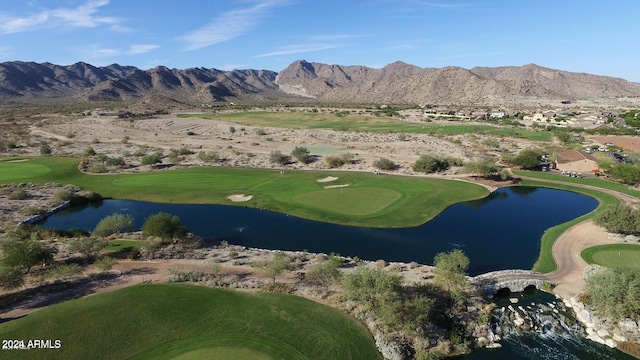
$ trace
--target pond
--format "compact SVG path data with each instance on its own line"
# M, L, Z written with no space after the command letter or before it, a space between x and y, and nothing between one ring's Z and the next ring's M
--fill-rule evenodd
M362 259L407 262L415 261L424 264L432 264L436 253L461 248L470 259L469 275L474 275L494 270L522 268L531 269L539 254L541 237L546 229L588 213L597 207L598 202L591 197L571 192L544 188L522 187L500 188L484 199L457 204L448 208L431 221L418 227L389 229L367 228L330 224L298 218L284 214L239 206L166 204L119 200L106 200L97 206L89 205L71 208L53 215L40 224L45 227L64 229L79 228L90 231L103 218L114 213L131 214L136 220L135 228L139 229L147 216L161 211L177 215L190 231L203 237L251 247L286 250L306 250L311 252L338 253L347 256L357 256Z

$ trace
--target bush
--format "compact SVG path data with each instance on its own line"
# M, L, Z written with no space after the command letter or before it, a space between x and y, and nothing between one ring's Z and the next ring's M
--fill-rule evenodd
M217 153L213 151L209 152L202 151L198 153L198 159L204 162L215 162L219 160L219 156Z
M520 167L524 169L529 169L537 167L541 164L541 158L543 154L541 150L535 150L527 149L522 151L515 157L511 161L512 164Z
M28 198L30 196L29 195L26 190L25 190L21 188L17 188L10 193L8 197L9 200L23 200Z
M47 271L47 276L54 279L63 280L67 280L72 279L81 275L82 273L82 269L79 264L73 264L59 265Z
M91 156L96 155L96 154L95 150L91 147L88 147L84 152L84 156Z
M45 143L40 146L40 154L43 155L48 155L52 153L52 149L51 148L48 144Z
M352 162L354 157L354 155L350 153L344 153L346 154L336 155L332 155L325 157L325 162L328 168L335 168L343 166Z
M116 157L112 158L107 158L106 161L106 165L111 166L124 166L125 164L125 162L123 158L121 157Z
M188 231L184 225L180 221L179 217L162 212L149 216L145 221L142 228L143 233L147 236L159 237L166 241L167 240L171 240L175 238L180 239L186 238Z
M55 203L62 203L70 201L73 195L69 190L63 189L58 191L53 195L53 199Z
M23 272L20 269L12 267L0 267L0 287L5 289L10 290L22 287L25 281Z
M260 128L259 128L255 130L256 134L260 136L262 136L266 135L266 133L264 129Z
M272 151L270 154L270 162L279 165L285 165L291 161L291 156L283 154L283 153L277 150L276 151Z
M297 161L302 163L305 164L309 163L311 160L311 158L309 150L305 147L295 147L291 154Z
M35 206L28 206L22 209L21 208L20 213L24 215L29 216L41 215L45 213L46 211L42 208Z
M107 170L106 166L102 163L99 163L92 165L88 172L95 173L106 173L107 171Z
M105 237L119 232L124 229L130 228L134 225L134 220L133 216L117 213L115 213L104 218L97 224L93 232L93 236L101 237Z
M585 279L585 287L587 295L590 297L592 305L600 315L612 320L617 321L626 318L630 318L636 320L640 319L640 271L636 269L626 268L612 268L597 271Z
M640 232L640 212L627 205L621 204L617 204L608 206L594 216L594 222L598 225L606 228L609 232L625 234L635 234Z
M154 154L145 155L142 159L141 161L141 165L153 165L157 163L161 163L162 161L162 154L158 153L154 153Z
M422 155L412 166L413 171L427 173L433 173L442 171L447 170L450 166L449 162L445 159L439 157L427 155Z
M107 256L106 256L97 260L94 264L99 269L104 272L111 270L113 266L117 263L117 260Z
M387 158L381 158L375 161L374 160L373 166L379 169L389 171L397 169L398 165L391 160Z
M94 238L88 237L90 238L77 238L69 240L69 250L73 252L77 252L82 254L89 259L93 259L102 249L106 245L104 240L98 238L92 237Z

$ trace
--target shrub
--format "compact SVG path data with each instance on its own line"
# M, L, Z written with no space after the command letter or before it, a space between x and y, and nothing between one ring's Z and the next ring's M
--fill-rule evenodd
M115 213L104 218L97 224L93 232L93 236L101 237L105 237L119 232L124 229L130 228L134 225L134 220L133 216L117 213Z
M25 190L21 188L17 188L10 193L8 197L9 200L23 200L28 198L30 196L29 195L26 190Z
M142 228L143 233L148 236L160 237L164 240L170 240L175 238L180 239L186 238L188 232L185 226L180 221L179 217L162 212L149 216L145 221Z
M71 200L73 195L69 190L63 189L58 191L53 195L53 199L55 203L62 203L67 202Z
M48 155L52 153L52 149L51 148L48 144L45 143L40 146L40 154L43 155Z
M354 157L353 154L349 153L344 153L346 154L336 155L332 155L325 157L325 162L328 168L336 168L348 164L352 162Z
M260 128L259 128L255 130L256 134L260 136L262 136L266 135L266 133L264 129Z
M42 208L35 206L28 206L26 207L21 209L20 212L21 214L29 216L32 216L44 214L46 211Z
M82 272L80 265L74 263L74 264L59 265L47 271L47 276L54 279L63 280L68 280L80 276Z
M21 269L10 267L0 267L0 287L9 290L15 289L19 288L23 286L25 281L23 272L19 270Z
M142 159L141 161L141 165L153 165L157 163L161 163L162 161L162 154L158 153L154 153L154 154L145 155Z
M311 158L309 150L305 147L295 147L291 154L297 161L305 164L310 162Z
M276 151L272 151L270 154L270 162L276 164L281 165L285 165L291 161L291 156L283 154L283 153L277 150Z
M217 153L213 151L209 152L202 151L198 153L198 159L204 162L215 162L219 160L219 156Z
M91 147L88 147L84 152L84 156L91 156L96 155L96 154L95 150Z
M117 260L107 256L106 256L97 260L94 264L99 269L104 272L111 270L113 266L117 263Z
M431 173L443 171L448 169L450 165L448 161L440 157L433 156L427 155L422 155L412 166L413 171L427 173Z
M116 157L112 158L107 158L106 161L106 165L111 166L124 166L125 164L125 162L123 158L121 157Z
M107 170L106 166L102 163L99 163L92 165L90 169L88 170L92 173L106 173L107 171Z
M229 128L229 132L231 133L235 133L236 131L235 127L231 126Z
M105 247L105 242L100 238L90 237L88 238L77 238L69 240L69 251L75 252L83 254L87 259L92 259Z
M387 158L381 158L375 161L374 160L373 166L377 168L382 170L386 170L391 171L389 170L394 170L399 166L391 160Z

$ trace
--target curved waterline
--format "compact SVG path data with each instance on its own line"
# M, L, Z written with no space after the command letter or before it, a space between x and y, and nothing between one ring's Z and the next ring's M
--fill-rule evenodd
M136 227L140 227L146 216L162 211L177 215L192 232L204 237L257 248L288 250L304 250L327 253L334 252L369 260L383 259L389 261L412 262L431 264L436 253L461 248L470 257L471 265L469 272L473 275L489 271L516 268L531 269L540 251L540 238L549 227L568 221L593 210L599 202L588 196L566 191L541 188L516 187L499 189L486 198L450 206L431 221L418 227L380 229L338 225L308 220L274 212L240 207L217 205L192 205L162 204L117 200L107 200L99 207L88 206L69 209L52 216L44 222L44 226L64 229L79 228L90 230L105 216L118 212L130 214L136 218Z

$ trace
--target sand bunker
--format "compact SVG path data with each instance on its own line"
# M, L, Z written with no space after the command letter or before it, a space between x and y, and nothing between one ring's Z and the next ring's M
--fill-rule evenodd
M324 186L325 189L339 188L346 187L347 187L351 184L343 184L339 185L336 185Z
M27 159L22 159L18 160L14 160L6 161L9 163L14 163L25 162L29 160Z
M245 194L236 194L226 197L233 202L243 202L248 201L252 199L252 195L249 195L245 196Z
M317 182L321 183L334 181L338 179L337 177L327 176L329 177L327 177L317 180Z

